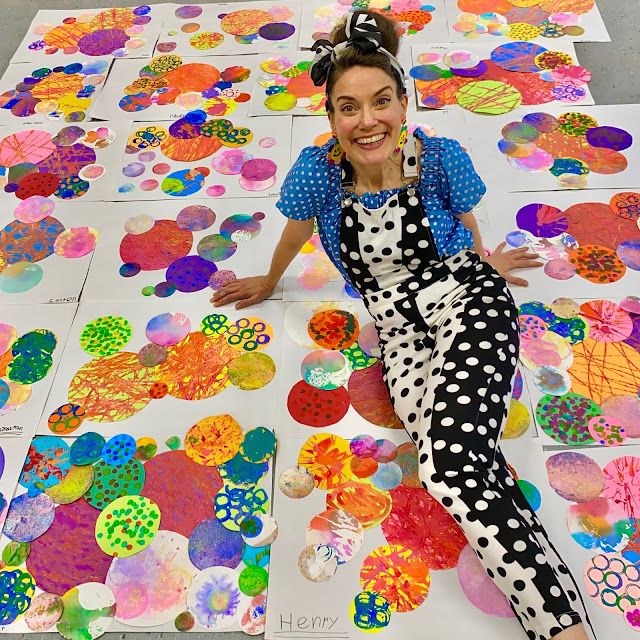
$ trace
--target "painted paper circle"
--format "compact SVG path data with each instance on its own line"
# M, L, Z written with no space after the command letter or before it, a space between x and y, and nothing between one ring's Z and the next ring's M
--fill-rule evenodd
M193 579L187 595L187 605L189 610L194 616L198 625L210 631L219 631L227 628L235 623L238 615L247 608L250 599L241 592L238 586L239 573L235 570L227 567L211 567L202 571Z
M587 455L576 452L560 452L549 457L546 462L546 467L550 485L556 493L566 500L579 503L588 502L598 497L604 488L605 478L601 468L594 460Z
M8 538L16 542L30 542L42 536L49 528L53 522L56 510L53 500L46 493L42 493L32 498L26 493L13 498L9 506L4 525L3 534Z
M68 640L77 640L81 638L85 640L93 640L104 634L110 626L115 615L116 603L113 593L106 585L99 583L85 583L72 588L62 596L63 608L63 614L56 626L57 631Z
M159 528L160 520L160 512L155 503L149 499L139 496L123 496L115 500L105 507L98 517L95 528L96 539L101 549L108 555L115 557L128 557L143 550L152 542ZM136 520L131 518L134 513Z

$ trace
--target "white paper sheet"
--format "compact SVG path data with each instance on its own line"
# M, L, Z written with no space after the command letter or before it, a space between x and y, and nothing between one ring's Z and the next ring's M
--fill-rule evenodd
M582 245L602 245L611 260L618 246L624 242L640 240L640 233L634 221L621 219L609 207L610 200L622 191L612 190L565 191L503 194L492 188L485 197L486 208L489 212L490 223L483 235L484 245L492 250L500 243L508 240L507 235L529 226L525 221L533 219L523 217L534 204L548 205L550 219L556 208L563 212L577 205L578 222L571 214L572 226ZM539 248L544 268L529 269L517 273L530 282L527 288L514 286L510 288L516 300L524 301L538 297L550 298L562 296L576 298L622 297L637 294L640 289L640 272L636 269L625 267L624 275L616 281L606 282L607 276L603 273L605 283L589 280L578 273L567 279L560 279L549 276L546 272L556 273L557 264L551 260L568 260L546 252L545 246ZM579 259L580 272L585 272L587 259ZM566 248L567 259L575 255L572 249ZM521 228L518 224L518 215L523 209ZM545 239L531 237L531 241L541 243ZM508 244L506 250L515 248ZM615 262L620 266L619 260L615 257ZM640 193L636 196L640 202ZM559 250L564 251L561 244Z
M188 255L197 256L200 245L202 255L208 255L205 246L209 240L220 241L221 251L214 256L218 277L234 275L240 278L268 273L272 255L286 221L275 207L273 197L259 201L255 199L203 200L191 200L187 202L163 201L151 204L134 202L110 204L110 224L102 234L97 253L88 277L83 296L84 300L130 299L136 301L145 300L142 289L148 286L152 287L166 280L173 262ZM154 242L154 230L138 235L128 233L125 226L134 216L150 216L180 238L182 249L171 250L166 244ZM177 290L164 303L171 307L179 300L195 297L204 302L208 301L215 291L204 283L202 289L189 292ZM176 225L176 218L185 227L184 217L196 210L201 211L212 225L202 230L189 231ZM149 261L136 276L123 276L120 271L126 257L129 263L132 258ZM208 259L202 262L206 268L209 263Z
M521 314L527 315L527 303L542 303L551 308L556 298L569 298L579 305L590 304L586 311L594 326L586 330L586 338L571 345L567 339L561 338L564 348L548 348L545 356L540 355L542 351L534 349L528 361L534 369L525 366L523 359L524 343L520 344L520 369L526 381L530 396L533 416L541 443L545 446L564 446L568 436L572 441L572 448L595 447L600 446L598 441L588 437L587 427L592 416L606 414L603 403L613 396L628 396L635 397L640 375L636 349L635 317L619 309L621 299L603 295L592 298L579 298L567 292L563 295L531 296L525 299L524 294L519 301ZM607 341L602 339L610 331L612 338L618 337L618 331L627 331L629 338ZM537 408L543 398L552 391L547 400L553 403L553 408L540 407L540 416L537 415ZM547 359L551 352L559 354L563 361L556 367ZM557 326L552 338L560 346L557 334L563 334L564 328ZM549 431L562 434L560 438L550 436L543 427L549 422ZM628 437L622 446L638 444L635 438ZM565 382L562 389L556 375L560 371ZM550 371L543 371L541 366L551 366ZM566 398L569 392L580 397ZM587 316L583 309L579 314L583 319ZM575 330L580 337L585 333ZM578 443L584 437L589 441ZM531 337L525 332L524 337Z
M5 371L1 377L4 399L9 390L9 395L0 408L0 435L14 435L29 437L35 433L39 421L48 395L55 378L58 365L61 360L68 334L77 308L76 304L62 304L58 305L1 305L0 310L0 321L2 325L3 345L12 344L11 338L7 341L8 336L17 339L33 331L40 329L54 333L56 340L55 349L51 353L39 350L43 363L43 372L50 355L52 363L45 377L30 384L16 384L12 379L15 375ZM13 358L14 362L21 354L15 354ZM20 373L20 379L24 379L24 374Z
M110 200L119 159L126 141L128 123L112 121L107 122L87 122L75 124L49 122L35 125L14 124L3 128L0 132L0 185L4 188L0 193L0 203L7 207L13 207L30 195L49 196L55 200L72 200L77 203ZM35 164L35 170L28 173L12 168L24 164Z
M0 304L74 303L79 301L94 251L90 248L92 241L96 247L101 243L102 230L108 228L109 206L105 203L86 204L50 199L40 201L53 208L51 212L43 221L26 224L15 218L21 211L20 202L15 206L7 207L0 217L0 242L6 254L11 256L8 262L19 265L29 254L33 255L35 245L43 240L42 228L46 230L48 250L37 252L38 261L29 261L28 269L40 271L40 281L34 276L32 287L24 290L29 284L15 286L21 279L17 272L13 278L8 276L6 271L0 275ZM18 234L22 234L19 251L14 253L7 249ZM67 237L71 240L69 247L57 244ZM72 241L74 237L79 238L76 246ZM81 253L85 255L72 257Z
M95 59L79 56L70 56L65 65L48 65L44 60L41 65L27 64L10 64L0 80L0 122L9 124L18 123L30 124L48 122L52 120L73 123L89 120L93 114L93 110L110 70L111 61L107 59Z
M237 311L233 308L214 308L207 299L190 296L178 300L150 298L140 302L126 301L88 301L81 304L72 328L63 359L39 427L39 434L51 434L46 418L58 407L68 402L70 385L77 389L71 395L79 399L79 404L91 402L87 417L73 435L95 430L107 437L124 431L139 436L153 432L161 439L172 436L177 424L189 426L208 416L231 412L241 424L252 425L274 422L279 381L282 309L278 303L268 302L246 310ZM272 337L258 352L270 357L254 356L250 359L275 374L268 383L258 389L246 390L229 382L227 366L216 362L230 363L245 352L231 348L223 337L206 352L202 350L206 340L200 335L188 339L190 345L200 344L187 358L182 347L175 356L170 353L166 362L167 375L176 381L176 387L170 386L168 395L153 399L148 393L155 380L154 368L145 367L144 373L136 355L151 340L146 334L148 321L162 314L181 314L189 320L191 333L200 334L201 321L211 314L225 314L231 323L244 318L257 318L272 327ZM91 365L92 355L82 349L80 338L87 323L106 316L122 317L130 323L118 322L129 329L117 335L129 337L120 339L117 345L127 342L113 357L111 364L100 357ZM131 390L124 403L111 404L109 393L124 382L121 393ZM92 381L85 385L72 382L80 368L89 366ZM241 385L249 385L235 369L243 369L239 362L229 375ZM178 396L202 398L195 401L172 397L171 392ZM179 377L190 367L194 370L185 378ZM254 366L245 359L249 372L255 371ZM188 325L182 321L179 331L184 332ZM205 359L199 364L194 360L199 355ZM254 326L256 321L249 321L248 327ZM266 374L258 383L268 379Z
M563 559L566 563L578 585L596 634L598 639L613 637L623 640L632 640L637 637L637 633L625 623L621 614L615 615L613 610L607 610L590 597L586 591L584 575L585 567L592 557L601 552L597 548L589 550L579 545L571 536L568 529L567 518L569 507L574 503L561 497L550 485L545 465L552 456L568 451L562 448L550 448L542 452L542 456L535 455L527 458L526 471L530 479L541 492L541 506L538 515ZM571 449L572 452L586 455L602 469L614 459L623 456L640 457L640 447L636 445L631 447L593 448L582 450ZM565 476L568 485L574 480L579 480L581 474L573 472L568 464ZM589 478L590 482L584 482L583 487L586 492L594 479Z
M576 35L563 34L559 36L547 37L539 36L535 38L535 32L530 33L527 38L552 50L558 41L591 42L607 42L611 40L597 6L589 2L575 3L571 0L560 2L544 1L545 9L534 6L521 8L520 12L515 5L506 15L501 13L501 17L493 22L508 23L527 23L538 26L556 12L560 14L573 12L575 7L583 4L589 10L569 22L581 28L583 32L575 31ZM447 14L449 29L449 35L448 40L452 42L472 41L476 39L492 42L510 42L524 38L516 33L512 37L493 34L497 31L489 32L486 26L478 31L467 36L465 30L472 27L456 27L461 21L458 17L465 13L470 14L467 23L479 22L472 19L471 10L465 7L465 0L447 0ZM495 3L489 1L486 5L486 12L495 12ZM499 4L508 6L513 3L508 0Z
M447 20L444 0L430 0L427 4L417 0L406 2L391 0L385 4L390 7L389 17L395 17L401 25L404 34L403 41L407 44L414 42L447 41ZM359 8L356 3L340 2L333 0L305 0L303 9L301 26L300 47L309 49L317 39L326 39L336 22L351 9L355 10ZM423 26L422 30L412 28L411 15L405 12L417 11L416 26ZM432 9L420 11L424 7L432 7Z
M205 56L212 55L237 55L283 51L288 49L295 50L298 45L301 4L298 0L285 0L276 2L241 2L205 4L172 4L165 21L163 30L154 53L173 53L179 55Z
M97 582L115 588L116 608L120 602L119 612L108 623L108 631L127 634L147 632L176 632L175 617L189 609L197 620L191 631L203 633L212 631L199 624L205 616L188 605L190 598L189 590L193 584L193 579L202 573L192 562L189 554L193 553L194 562L205 564L202 554L188 545L188 537L174 531L197 528L204 520L198 520L205 510L198 508L196 517L185 518L176 526L176 517L169 510L194 508L187 502L203 495L202 483L208 480L222 484L217 469L207 476L203 471L195 481L198 486L192 494L182 485L165 484L159 479L163 469L180 470L187 468L191 471L196 464L187 459L186 465L176 454L184 454L185 436L190 425L181 423L175 425L172 434L179 443L177 452L173 443L171 449L151 428L146 434L147 440L153 440L157 445L157 451L151 460L141 459L145 470L143 496L151 495L157 500L162 497L160 510L161 524L155 540L163 540L168 552L162 555L156 542L155 555L147 556L164 559L144 575L143 585L148 588L158 587L146 600L146 606L124 607L126 601L135 601L141 583L126 574L127 564L120 564L119 580L113 579L115 561L108 570L107 577ZM59 572L43 575L42 568L48 561L48 555L59 549L64 556L65 567L78 576L97 576L104 577L105 565L97 563L94 549L87 542L86 530L81 534L82 542L91 548L75 563L70 552L78 539L77 525L87 527L86 498L81 496L71 504L55 505L66 516L56 518L49 529L33 543L33 553L26 563L10 566L7 570L33 571L36 588L32 596L42 595L45 586L51 591L51 584L69 583L69 577ZM235 562L240 547L245 552L234 568L235 573L227 573L225 577L234 579L233 586L238 587L238 575L248 566L259 566L269 571L269 546L240 545L234 534L207 540L208 559L218 558L231 548ZM0 490L12 488L6 500L10 500L16 488L16 496L25 495L26 489L18 482L31 438L0 441L5 453L13 456L0 481ZM251 596L241 595L236 616L224 621L229 624L219 632L237 632L251 628L250 622L259 623L255 616L250 620L246 613L253 600ZM273 465L275 460L271 457L265 465L265 473L256 485L245 484L242 488L252 488L266 492L268 502L262 508L267 515L271 512ZM0 626L1 632L31 634L35 632L27 626L25 616L21 615L12 624ZM162 579L172 582L177 593L170 598L163 597ZM0 539L0 546L4 549L11 540L4 534ZM62 440L70 448L77 438L67 437ZM256 604L264 602L266 592L256 598ZM219 492L207 487L210 499ZM6 514L6 509L0 515L0 531ZM241 424L244 434L253 426ZM138 576L149 567L137 567ZM46 631L56 633L56 623ZM172 619L161 624L152 623L168 618ZM190 479L193 483L195 478L186 478L185 483L188 488ZM166 522L172 520L174 524L163 525L163 516ZM215 505L211 504L211 519ZM218 555L213 551L218 544ZM101 512L94 508L96 515ZM45 536L50 536L45 544ZM131 560L128 567L135 563ZM81 622L76 628L82 628ZM174 481L179 484L177 476Z
M76 53L102 58L123 57L134 57L139 58L150 57L160 33L165 12L170 5L160 5L155 6L143 5L120 8L95 8L90 10L74 9L63 10L55 9L38 11L24 39L13 56L11 62L26 62L33 63L37 60L45 60L62 64Z
M640 128L636 114L637 108L633 105L603 105L587 107L579 107L554 105L521 108L502 116L482 116L470 113L465 113L472 139L472 155L476 168L491 188L509 192L562 190L570 187L562 185L573 184L575 188L585 184L588 189L612 189L637 187L640 182ZM498 147L504 127L511 123L523 123L523 118L534 113L545 113L556 118L566 113L576 113L593 118L600 127L609 127L622 130L631 136L631 146L617 152L595 147L587 142L575 143L576 136L565 136L560 129L553 131L556 139L549 148L553 151L542 166L550 166L554 159L566 158L568 153L576 154L575 145L580 143L585 150L589 165L598 171L618 171L614 173L600 173L592 170L586 175L575 175L561 181L544 168L536 171L525 170L511 164L514 160L502 154ZM600 160L596 163L597 154L602 154L605 159L604 168L600 165ZM620 139L625 139L624 146L630 141L626 134L619 132Z
M455 66L455 61L465 58L464 62L459 62L463 69L489 62L486 72L465 79L469 82L487 80L498 80L510 84L520 91L523 104L531 105L564 104L568 107L576 105L594 105L594 100L586 83L576 86L571 82L554 81L549 75L550 71L545 72L536 66L520 67L528 69L526 73L515 74L512 68L501 69L492 60L492 52L500 46L498 43L482 41L459 44L435 43L415 44L411 47L413 64L416 70L410 81L416 85L416 103L418 108L429 106L422 103L423 96L420 90L428 91L431 84L414 79L420 66L427 64L447 72ZM554 42L553 51L567 55L566 62L575 65L580 65L573 43L568 42ZM459 108L454 92L452 96L443 98L444 88L436 94L446 103L442 108ZM557 92L564 90L565 99L558 99L551 89L555 88ZM456 84L460 76L453 75L450 80L451 86ZM437 76L430 75L425 77L437 80ZM453 58L445 56L454 54ZM434 68L427 71L435 72Z
M254 101L252 87L254 77L257 73L257 56L244 56L239 60L229 57L210 56L206 60L196 57L181 58L173 54L159 54L151 60L130 59L116 60L103 91L95 102L93 114L94 118L130 120L134 121L177 120L191 110L202 109L210 115L222 117L244 117L248 114L249 104ZM153 79L147 74L152 70ZM248 72L250 76L242 80Z
M173 126L191 130L191 125L184 125L185 121L131 124L128 144L122 157L119 172L111 197L115 201L176 199L184 200L199 197L223 198L253 197L258 198L277 194L289 167L291 136L291 118L283 117L278 119L266 118L223 119L211 118L204 124L221 120L225 130L219 134L203 135L197 131L189 133L190 138L172 136ZM267 163L251 163L252 169L245 168L246 178L242 174L245 163L261 159ZM168 156L184 158L198 158L190 161L175 160Z
M312 518L327 509L326 501L328 492L316 489L306 498L292 499L281 493L278 487L278 479L284 470L297 465L299 451L305 439L285 439L280 441L275 473L274 514L279 523L280 535L273 545L266 635L267 640L296 637L341 638L361 638L363 633L353 623L350 608L354 597L363 591L360 579L360 569L366 556L376 548L388 544L379 525L364 530L362 545L348 562L339 565L334 576L326 582L312 582L303 577L298 567L298 557L306 545L305 530ZM456 640L465 640L471 636L485 640L512 640L521 632L515 618L503 619L485 614L471 605L462 591L455 569L430 571L430 589L425 601L413 611L401 613L393 612L388 626L375 633L380 638L399 638L420 637L427 627L434 636Z

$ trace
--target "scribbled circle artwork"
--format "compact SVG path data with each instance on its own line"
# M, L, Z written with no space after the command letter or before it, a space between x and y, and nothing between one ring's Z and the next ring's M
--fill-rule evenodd
M121 110L128 113L139 113L155 105L162 106L174 105L183 112L201 110L209 116L224 117L234 112L240 104L248 101L251 95L233 86L248 80L252 74L250 69L241 65L235 65L220 69L211 64L190 62L185 63L179 55L161 55L154 58L139 71L139 77L126 87L118 105ZM145 165L140 165L143 172ZM152 161L156 158L148 158Z
M202 7L198 5L177 5L174 14L180 28L165 32L157 46L157 51L168 52L174 51L178 45L178 41L184 46L190 47L194 53L208 54L228 41L250 48L254 46L257 51L259 46L272 45L277 48L288 48L297 32L293 10L290 5L280 4L268 4L260 8L245 8L228 12L220 11L215 7Z
M618 215L619 203L640 199L640 195L634 192L618 193L608 203L586 202L573 204L563 211L556 207L538 202L525 205L518 210L515 221L518 228L506 235L506 242L512 246L528 246L543 259L545 275L557 280L567 280L578 276L592 283L601 284L613 283L639 269L635 255L640 242L640 229L633 218ZM588 221L585 225L585 216L588 211ZM578 320L573 320L573 326L577 324Z
M80 122L85 120L94 95L101 87L106 79L109 66L107 61L96 60L89 62L74 62L66 65L41 67L31 70L14 88L0 94L0 108L8 111L18 119L25 119L36 114L43 115L52 120L63 120L67 122Z
M71 16L65 18L56 24L36 24L33 31L34 39L27 45L30 52L40 52L47 55L62 54L69 56L79 54L91 57L101 57L106 56L125 57L146 44L145 31L152 18L152 8L146 4L135 7L119 8L110 8L82 14L81 19Z
M434 52L418 54L417 59L421 64L412 68L409 75L414 78L421 105L430 108L442 108L456 103L469 111L492 115L507 113L521 105L534 105L552 102L577 103L584 102L588 97L587 84L591 78L591 73L579 65L569 56L562 59L562 64L550 70L545 62L550 52L542 46L526 42L514 42L497 46L491 52L488 58L484 59L465 49L453 50L444 55ZM519 139L523 137L514 133L504 144L508 147L518 141L521 145L534 141Z
M432 22L434 13L437 9L434 5L417 0L388 0L384 2L373 0L340 0L315 7L313 11L312 34L312 40L328 39L337 21L351 11L362 9L375 9L387 18L396 22L400 35L408 37L422 32Z
M474 40L484 36L491 36L523 41L542 39L554 40L565 37L577 37L585 34L585 18L595 7L595 0L564 0L557 2L550 0L457 0L457 8L460 12L452 23L452 28L469 40Z
M498 148L512 166L527 172L548 172L557 179L559 186L563 188L585 188L588 184L589 174L612 175L627 170L628 160L624 152L632 145L632 136L627 131L608 126L602 126L592 117L581 112L569 111L556 116L543 112L531 112L524 116L521 121L515 121L505 126L502 139L498 143ZM529 135L525 141L521 133L524 128Z

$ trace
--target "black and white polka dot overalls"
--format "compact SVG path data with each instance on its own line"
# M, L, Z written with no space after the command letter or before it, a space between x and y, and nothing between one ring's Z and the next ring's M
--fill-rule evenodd
M341 262L378 326L385 378L396 412L418 448L421 480L426 489L455 517L491 578L505 594L530 639L545 640L582 620L573 607L579 597L576 585L516 483L499 448L499 441L509 402L518 353L519 337L516 307L503 278L475 253L467 249L451 257L440 257L415 183L392 196L378 209L366 209L350 190L353 172L348 162L343 163L343 202L340 237ZM438 139L427 141L426 188L437 206L439 172ZM419 179L417 142L412 136L404 149L403 168L405 178Z

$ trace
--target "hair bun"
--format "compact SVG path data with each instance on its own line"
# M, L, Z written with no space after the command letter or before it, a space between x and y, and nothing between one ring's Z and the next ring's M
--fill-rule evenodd
M364 14L373 17L377 25L381 35L381 45L394 56L398 55L400 44L400 39L396 22L386 17L377 11L365 10L359 10L348 14L337 22L331 33L330 38L331 42L336 45L347 40L346 31L346 24L352 13L357 15Z

